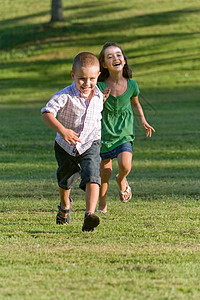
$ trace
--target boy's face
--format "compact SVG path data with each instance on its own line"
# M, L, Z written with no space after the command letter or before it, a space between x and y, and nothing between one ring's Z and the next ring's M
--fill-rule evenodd
M72 70L71 73L72 78L75 82L76 86L79 90L82 93L86 96L89 96L91 92L94 88L97 82L98 77L100 73L98 65L93 65L95 66L92 66L76 68L74 72Z

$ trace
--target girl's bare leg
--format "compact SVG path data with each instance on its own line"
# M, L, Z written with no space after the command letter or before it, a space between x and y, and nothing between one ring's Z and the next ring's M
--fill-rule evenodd
M117 158L118 160L118 164L119 172L116 178L117 180L118 185L120 190L123 192L126 190L127 186L127 182L126 178L129 173L130 173L132 165L132 153L128 152L123 152L119 154Z
M100 189L99 202L98 210L102 210L104 212L108 211L107 210L106 196L108 188L109 182L110 176L111 178L112 170L112 159L105 159L107 160L102 160L100 166L101 185Z

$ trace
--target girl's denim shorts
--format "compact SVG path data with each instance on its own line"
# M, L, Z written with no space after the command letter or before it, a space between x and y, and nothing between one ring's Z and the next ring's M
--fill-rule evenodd
M69 155L66 151L55 142L55 147L54 145L56 159L58 163L57 175L58 185L62 188L66 190L70 189L77 180L81 178L80 187L81 189L85 190L87 183L91 182L96 183L99 185L101 184L99 169L100 159L100 141L98 140L93 142L92 146L82 154L74 156Z
M100 153L100 155L102 160L109 159L113 159L117 157L121 152L128 152L132 153L132 142L128 142L124 143L120 145L114 149L108 152L102 153Z

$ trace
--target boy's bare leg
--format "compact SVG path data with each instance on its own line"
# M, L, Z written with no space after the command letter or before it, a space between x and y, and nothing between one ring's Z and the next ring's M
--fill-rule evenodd
M86 191L85 195L86 199L86 211L84 221L82 228L82 231L93 231L95 227L99 225L100 221L100 218L95 214L94 213L97 203L99 195L99 186L97 183L93 183L91 182L86 184Z
M68 209L70 208L70 204L69 197L71 189L67 190L65 190L60 187L59 186L59 191L61 203L61 208L64 209ZM66 214L65 213L61 211L62 212L60 212L63 217L66 217Z
M91 213L92 215L95 211L99 195L99 185L96 183L90 182L86 184L86 190L85 194L86 202L86 213Z
M112 170L112 160L110 159L105 159L107 160L102 160L100 166L101 185L100 189L99 202L98 210L100 210L104 212L108 211L107 210L106 196L108 188L109 182L110 176L111 178Z

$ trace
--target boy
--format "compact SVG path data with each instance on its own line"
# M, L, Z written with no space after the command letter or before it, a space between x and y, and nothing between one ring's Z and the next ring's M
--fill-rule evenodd
M89 52L80 52L74 59L71 74L73 83L55 94L41 111L42 117L46 124L56 131L57 135L55 139L55 155L58 163L57 176L60 198L61 199L56 218L56 224L69 224L70 220L71 201L70 196L71 187L81 176L80 188L85 191L86 211L82 231L93 231L100 221L99 217L94 213L98 199L99 194L100 178L99 172L100 154L101 122L101 112L103 108L103 95L96 85L98 77L100 73L100 67L99 62L96 56ZM58 113L58 119L55 118Z

